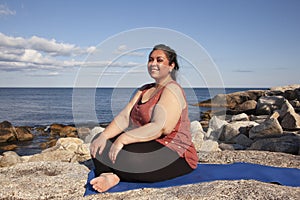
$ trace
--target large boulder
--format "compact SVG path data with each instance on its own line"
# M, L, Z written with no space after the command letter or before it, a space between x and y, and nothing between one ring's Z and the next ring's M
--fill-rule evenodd
M285 100L286 99L282 96L263 96L259 98L257 103L256 112L257 115L268 115L272 114L275 110L279 110L284 102Z
M249 132L249 138L252 139L260 138L264 137L268 137L276 135L280 135L283 134L283 130L280 124L276 118L270 118L268 119L267 119L262 123L258 125L251 128Z
M93 128L88 135L84 138L84 142L87 143L91 143L95 136L100 133L104 131L105 129L105 128L98 126L97 126Z
M294 112L288 112L285 116L281 122L282 127L285 129L290 130L300 129L300 115Z
M71 126L67 125L57 124L52 124L50 127L50 134L53 135L59 135L61 137L78 137L78 135L76 127Z
M16 127L15 129L18 142L19 141L28 141L33 140L34 136L31 132L30 129L31 128L25 127Z
M222 128L223 126L228 124L228 122L224 120L220 119L216 116L213 116L209 121L209 127L206 134L206 138L209 139L216 141L219 140L221 134Z
M281 125L284 129L292 130L296 129L300 129L300 115L297 113L295 111L292 105L286 100L283 104L280 111Z
M247 136L249 134L249 130L253 127L254 127L258 125L256 122L250 121L236 121L223 126L222 129L221 134L219 140L229 142L238 135L241 134L243 134Z
M199 121L195 121L191 122L191 129L192 141L197 151L199 151L203 143L204 134L205 134Z
M257 101L255 100L248 100L236 106L235 110L239 111L239 113L245 113L250 114L254 113L255 109L256 111Z
M226 94L219 94L215 96L211 99L204 101L198 103L199 106L208 107L212 107L216 106L221 107L226 107L230 109L234 110L238 107L237 106L247 101L252 100L257 101L257 99L266 94L264 90L249 90L247 91L243 91Z
M247 136L243 134L240 134L238 135L231 140L236 144L240 145L244 147L250 147L253 142L254 141L248 138L250 137L247 137Z
M60 138L56 143L56 145L43 151L42 153L34 155L27 160L31 162L40 160L43 161L52 161L73 162L82 162L91 159L90 153L89 150L89 144L85 144L82 140L78 138L74 138L70 137L71 138Z
M218 142L211 140L204 140L199 150L197 151L200 152L206 152L217 151L221 151L221 148L220 150Z
M293 133L289 134L285 134L280 137L268 138L261 139L256 141L250 146L249 150L259 150L275 152L282 152L286 153L295 154L297 155L299 153L300 145L300 136L295 134L291 134Z
M12 166L18 163L22 162L21 157L16 153L12 151L6 151L8 152L4 152L2 157L0 159L0 167L7 167Z
M280 95L284 97L288 100L296 100L294 99L300 100L300 84L293 84L295 85L291 85L275 87L270 88L270 90L267 94L270 96L275 95Z
M240 113L242 114L235 115L234 114L231 118L232 123L234 121L249 121L249 116L245 113Z
M15 129L10 122L6 121L4 121L0 123L0 143L8 142L13 141L17 140L16 139L16 133Z

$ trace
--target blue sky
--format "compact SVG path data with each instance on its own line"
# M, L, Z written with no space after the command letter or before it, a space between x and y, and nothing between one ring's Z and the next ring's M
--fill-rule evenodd
M300 14L300 1L296 0L193 0L186 1L174 0L158 0L146 1L136 0L120 1L112 0L108 1L84 0L69 1L63 0L0 0L0 87L74 87L83 65L96 58L91 58L91 53L101 49L99 58L106 59L96 61L100 68L110 63L111 71L101 74L105 83L98 83L98 87L115 86L117 81L119 86L139 86L142 81L148 82L146 68L147 56L150 49L144 49L120 57L135 41L124 40L115 46L115 50L111 49L114 56L100 57L104 51L100 45L123 32L148 27L155 27L175 31L188 37L201 46L210 57L218 72L217 78L222 80L216 84L210 84L209 79L215 78L204 73L192 76L196 63L188 66L183 58L181 71L192 87L224 86L229 87L267 87L294 84L299 84L300 64L300 28L299 24ZM198 54L200 61L203 54L197 52L185 52L195 58ZM123 75L135 71L136 80ZM143 40L152 40L151 36L143 35ZM204 63L200 70L207 67ZM180 52L180 45L175 45ZM89 79L88 74L84 74L85 78ZM141 80L135 81L142 76Z

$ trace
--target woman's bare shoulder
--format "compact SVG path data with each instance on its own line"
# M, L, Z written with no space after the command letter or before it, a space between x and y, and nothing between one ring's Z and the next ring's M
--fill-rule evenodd
M172 82L166 85L167 92L168 91L169 91L177 95L181 95L179 96L183 95L183 90L182 88L177 82L173 81Z
M137 90L142 91L149 89L150 89L150 88L155 86L155 83L149 83L147 84L146 84L142 86Z

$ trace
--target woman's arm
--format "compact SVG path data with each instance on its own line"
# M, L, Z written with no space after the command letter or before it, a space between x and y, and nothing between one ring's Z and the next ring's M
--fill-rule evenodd
M141 127L131 130L120 135L117 139L112 146L110 153L110 159L114 162L118 153L123 147L125 145L138 142L144 142L156 139L162 135L171 133L180 118L182 110L186 107L186 102L180 87L174 83L167 85L162 94L159 101L155 107L154 106L153 114L151 122Z
M131 100L126 106L113 120L105 129L102 133L107 139L110 139L114 137L119 134L127 128L128 128L129 124L130 117L130 113L134 105L138 99L141 93L141 91L138 91Z
M98 151L100 155L101 155L106 145L107 140L116 136L126 129L129 125L129 118L131 110L138 99L142 91L138 91L128 104L126 106L114 119L106 128L100 135L100 136L91 143L90 148L91 155L95 158L97 151Z

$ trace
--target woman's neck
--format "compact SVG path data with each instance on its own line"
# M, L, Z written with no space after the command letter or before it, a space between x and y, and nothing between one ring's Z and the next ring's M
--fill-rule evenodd
M164 79L160 80L156 80L156 84L155 87L158 87L156 88L164 86L168 83L173 80L171 77L172 76L169 76Z

